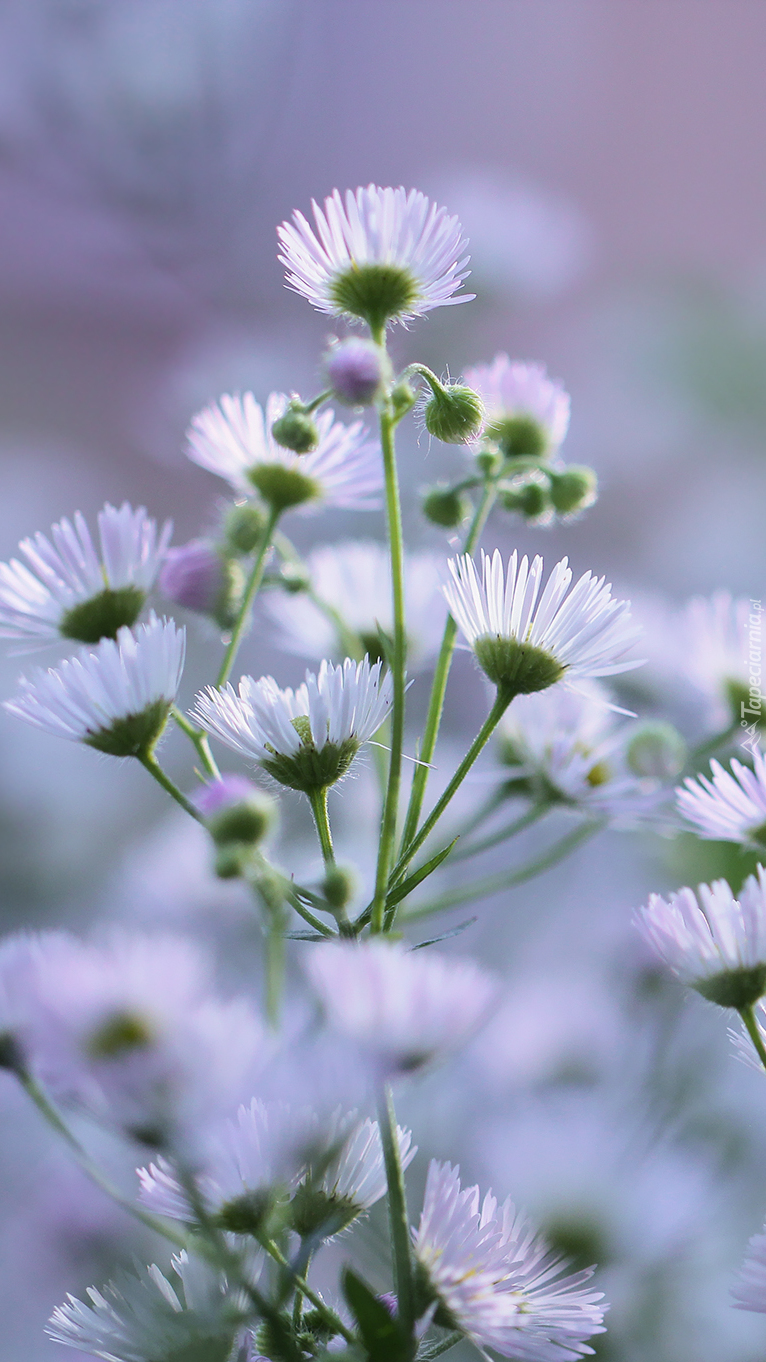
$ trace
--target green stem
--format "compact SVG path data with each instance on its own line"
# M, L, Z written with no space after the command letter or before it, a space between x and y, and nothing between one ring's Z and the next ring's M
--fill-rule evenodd
M138 759L147 771L178 804L192 817L199 822L204 822L202 815L178 788L159 765L153 753L147 752L139 755Z
M263 1246L269 1254L288 1274L295 1286L320 1313L328 1325L347 1342L352 1344L357 1341L352 1333L338 1316L326 1303L321 1296L311 1288L305 1278L297 1273L290 1262L281 1251L273 1240L263 1242Z
M736 720L727 728L692 749L689 753L687 761L687 769L696 772L700 763L723 746L729 744L740 729L740 723Z
M466 1337L461 1331L454 1331L439 1343L429 1348L428 1356L429 1362L433 1359L445 1353L455 1346Z
M308 794L325 865L332 866L335 862L334 850L328 814L328 789L325 787Z
M461 844L450 857L451 864L474 856L497 845L501 842L509 839L531 826L546 814L551 808L551 803L545 802L534 805L516 819L495 832L486 836L478 841L466 846Z
M766 1068L766 1048L757 1023L753 1004L749 1004L739 1010L740 1016L746 1028L758 1056L765 1070Z
M171 715L175 723L194 745L206 772L212 779L220 779L220 771L209 747L208 735L199 729L174 705L171 709Z
M402 845L406 845L415 835L423 804L432 760L440 727L447 684L458 631L456 623L450 615L446 623L432 684L426 721L419 758L424 764L416 768L412 784L409 803L402 836ZM462 548L463 553L472 553L478 542L496 497L496 488L488 482L476 509Z
M403 1329L409 1333L414 1319L414 1295L409 1218L407 1209L406 1190L397 1137L397 1125L391 1089L387 1084L379 1105L379 1126L383 1149L387 1183L395 1291L398 1303L398 1318Z
M216 682L218 688L224 686L229 679L247 623L251 609L261 583L274 532L281 512L275 508L271 508L261 543L250 574L228 645L226 649Z
M373 933L380 933L384 927L385 900L390 866L394 854L403 745L406 681L406 648L402 525L394 440L394 418L388 403L380 413L380 434L385 476L387 521L391 563L393 614L393 663L392 667L393 699L388 780L384 802L371 923Z
M298 896L292 893L288 893L288 897L292 907L304 921L316 931L325 937L330 938L336 935L334 931L314 915L301 901Z
M431 902L416 907L404 916L404 922L415 921L443 910L486 897L525 882L546 871L605 826L605 819L589 820L560 839L543 855L510 872L505 871L494 874L447 892Z

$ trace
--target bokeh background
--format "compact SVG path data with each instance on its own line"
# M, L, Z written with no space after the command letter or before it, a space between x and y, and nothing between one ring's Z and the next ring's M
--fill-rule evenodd
M219 486L183 457L183 432L192 412L223 390L315 389L328 322L283 288L274 225L313 197L369 181L420 187L459 213L472 245L474 304L440 311L394 339L395 356L455 373L498 352L545 363L573 394L567 458L598 469L602 498L581 522L552 531L524 531L507 517L492 520L488 542L534 549L607 574L623 592L678 601L720 585L760 598L766 558L766 178L764 174L766 9L756 0L327 0L1 0L0 26L0 556L60 516L125 498L175 519L177 543L211 525ZM505 971L502 1011L473 1052L406 1098L422 1154L460 1159L466 1178L515 1194L573 1254L605 1264L600 1279L614 1305L599 1355L631 1362L757 1362L766 1348L766 1321L732 1310L728 1292L747 1240L766 1215L766 1082L733 1060L721 1015L658 978L644 956L629 919L647 892L713 874L715 860L658 837L607 832L559 870L485 904L458 946ZM258 937L246 899L210 876L204 843L168 810L143 774L0 717L0 909L3 929L115 921L171 926L209 939L229 983L258 987ZM148 1245L70 1168L5 1079L0 1084L0 1359L56 1357L41 1328L53 1305ZM461 658L450 698L445 762L470 738L485 701L476 676ZM403 438L402 473L409 495L460 462L411 428ZM341 842L357 851L374 837L374 803L362 776L352 798L336 802ZM378 516L294 520L300 546L383 532ZM242 654L247 667L294 683L302 664L276 649L260 616ZM210 675L216 636L195 624L185 699ZM297 807L285 819L282 861L311 864L307 822ZM445 551L445 539L424 525L407 495L409 543ZM11 694L20 660L0 663L1 693ZM183 749L170 742L166 760L183 779ZM374 1270L380 1227L371 1225L367 1253Z

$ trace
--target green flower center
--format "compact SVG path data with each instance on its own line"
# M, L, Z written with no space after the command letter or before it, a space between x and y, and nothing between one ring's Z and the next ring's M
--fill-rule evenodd
M562 678L566 669L557 659L543 649L503 635L487 633L478 637L474 644L474 652L481 668L493 683L512 696L533 693L547 688Z
M719 1006L740 1010L744 1007L752 1005L766 993L766 963L748 967L744 966L724 971L706 979L696 982L693 986L703 997Z
M171 706L167 700L159 699L139 713L125 716L114 720L110 728L87 734L83 739L84 743L106 754L118 757L139 757L151 752L164 729Z
M365 320L374 333L381 331L388 321L410 311L419 297L419 288L416 280L408 271L399 266L386 264L366 264L361 266L353 265L335 278L330 285L330 298L337 310Z
M258 491L265 502L272 506L275 511L283 512L308 501L321 498L321 486L316 480L295 468L287 467L280 463L268 462L256 465L247 472L248 479Z
M145 593L133 585L115 590L109 588L65 612L58 627L63 637L87 644L93 644L106 637L114 639L122 626L131 626L136 622L145 601Z

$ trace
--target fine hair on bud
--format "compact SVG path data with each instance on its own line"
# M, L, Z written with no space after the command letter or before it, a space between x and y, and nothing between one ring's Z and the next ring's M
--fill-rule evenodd
M432 383L432 395L426 403L424 410L425 427L430 434L445 443L466 443L477 435L481 427L483 416L483 407L479 395L466 385L455 384L445 385Z

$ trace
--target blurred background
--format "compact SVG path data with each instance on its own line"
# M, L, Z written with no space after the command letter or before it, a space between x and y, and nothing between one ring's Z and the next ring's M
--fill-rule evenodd
M543 362L573 395L567 461L594 465L602 482L599 504L575 525L532 531L498 516L487 542L534 549L607 574L622 593L680 601L719 586L761 598L766 562L766 179L764 169L766 10L757 0L392 0L0 0L0 557L10 557L20 538L79 508L91 518L107 498L174 517L178 543L212 525L219 484L183 457L183 432L193 411L225 390L317 389L317 359L331 327L283 285L274 226L316 196L370 182L420 187L459 214L472 246L474 304L437 311L392 342L397 362L416 358L452 375L497 353ZM608 832L556 872L488 902L456 946L504 969L508 985L499 1017L472 1053L407 1098L421 1154L459 1159L466 1179L514 1193L579 1260L605 1264L599 1280L614 1304L599 1356L635 1362L756 1362L766 1348L766 1322L730 1307L730 1280L766 1212L766 1082L733 1060L721 1015L657 977L644 956L629 919L648 891L708 877L719 864L659 838ZM141 771L51 739L0 715L0 907L3 929L113 921L170 926L208 938L236 986L249 982L243 945L258 952L247 900L210 876L204 842L168 811ZM66 1290L80 1292L138 1245L121 1216L72 1172L5 1079L0 1084L0 1359L55 1357L41 1327ZM456 453L430 444L411 423L401 443L407 493L461 465ZM477 678L461 658L448 708L447 753L464 749L484 700ZM378 515L292 518L300 546L383 533ZM275 648L259 617L242 653L247 669L295 683L303 664ZM356 848L373 839L374 802L362 777L354 799L336 801L341 840ZM184 700L209 676L219 643L195 623ZM285 820L283 862L311 861L306 820L298 809ZM409 494L408 542L444 553L445 537L423 523ZM170 742L166 758L180 779L189 778L182 748ZM11 694L21 662L0 663L2 695Z

